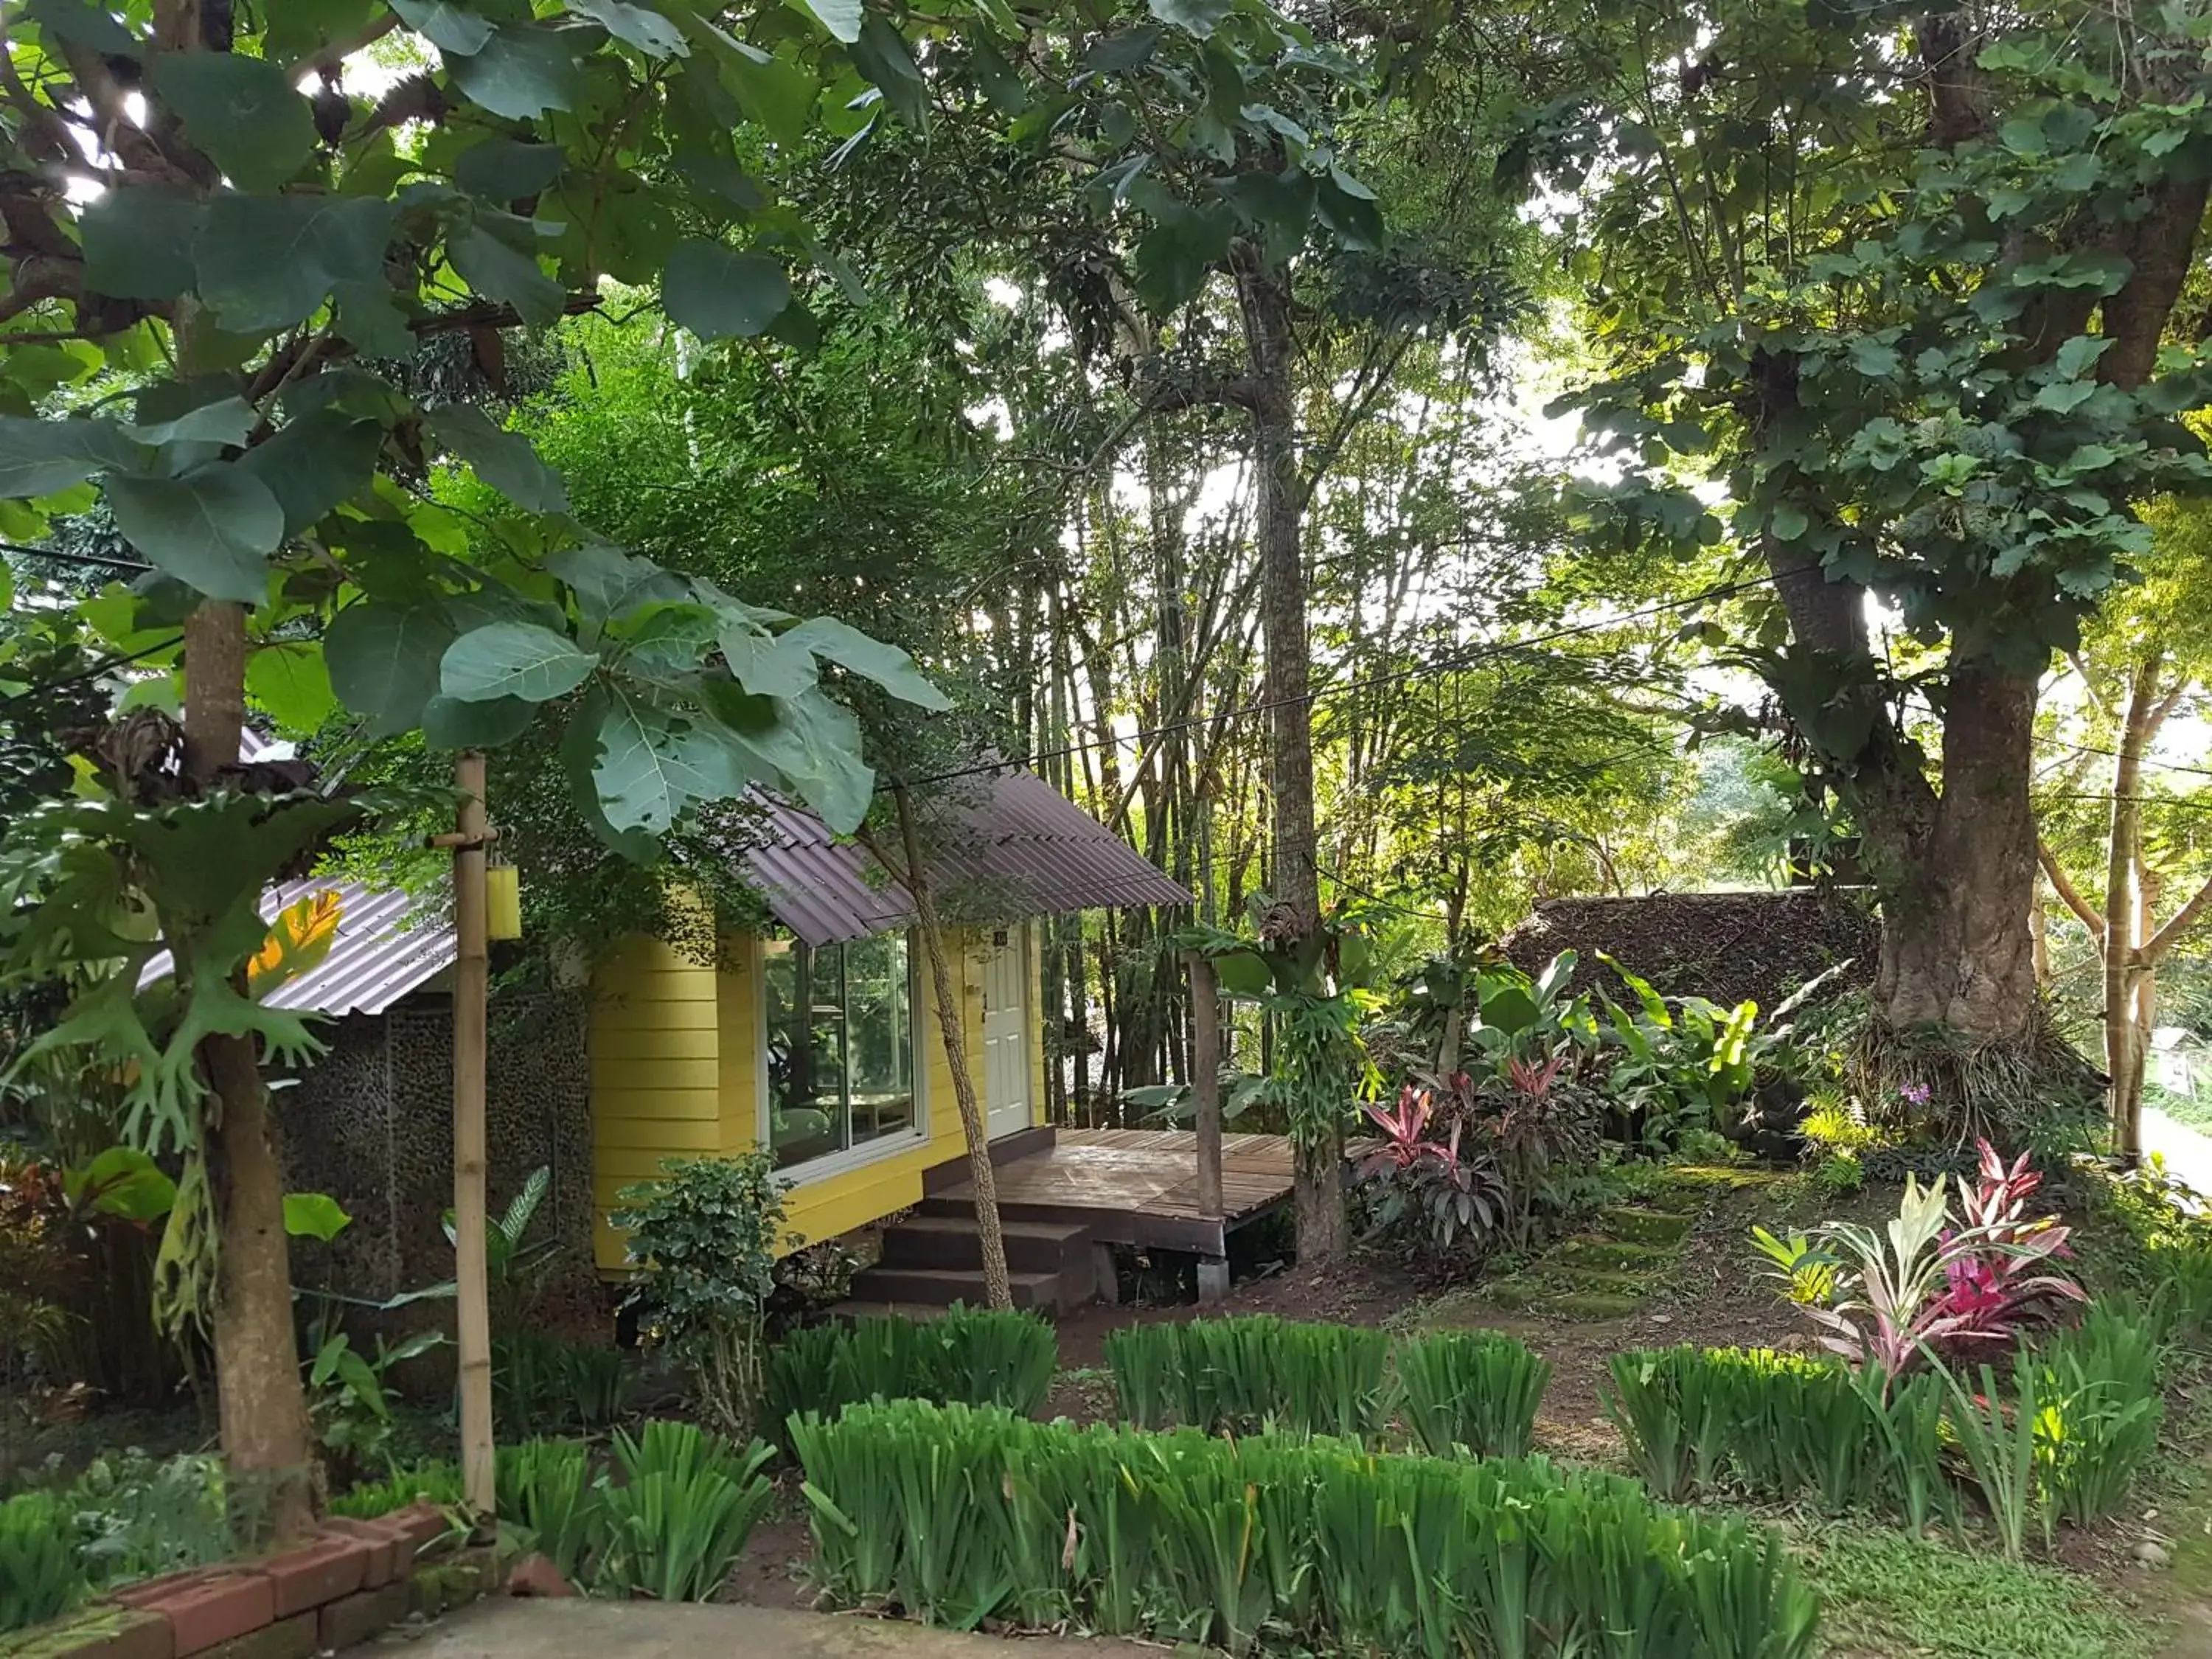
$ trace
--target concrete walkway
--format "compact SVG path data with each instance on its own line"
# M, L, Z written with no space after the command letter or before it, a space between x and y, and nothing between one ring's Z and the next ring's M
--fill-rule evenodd
M2146 1152L2155 1152L2162 1154L2168 1171L2208 1198L2212 1200L2212 1138L2157 1109L2145 1105L2142 1113L2142 1143Z
M1113 1642L1041 1638L1019 1640L935 1631L915 1625L854 1617L738 1606L493 1598L483 1601L432 1626L408 1644L421 1659L1162 1659L1164 1650ZM401 1639L396 1632L377 1645L388 1646Z

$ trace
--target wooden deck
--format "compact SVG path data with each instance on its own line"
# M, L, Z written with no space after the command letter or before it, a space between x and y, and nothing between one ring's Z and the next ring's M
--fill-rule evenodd
M1083 1221L1097 1241L1221 1255L1227 1234L1290 1200L1293 1182L1291 1146L1284 1136L1225 1133L1223 1139L1223 1216L1205 1216L1198 1201L1196 1136L1188 1131L1060 1129L1048 1146L1012 1158L996 1166L996 1190L1002 1213L1018 1218ZM965 1180L937 1191L943 1200L973 1204L973 1184Z

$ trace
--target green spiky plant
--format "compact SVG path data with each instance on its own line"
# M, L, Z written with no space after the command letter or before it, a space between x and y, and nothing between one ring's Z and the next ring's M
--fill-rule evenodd
M1528 1452L1535 1416L1553 1367L1516 1340L1499 1333L1443 1331L1427 1334L1398 1345L1394 1356L1402 1414L1417 1445L1433 1455L1448 1456L1462 1448L1479 1456L1523 1456Z
M603 1484L607 1539L598 1583L619 1593L666 1601L710 1600L718 1593L754 1528L773 1502L774 1486L763 1471L775 1457L774 1448L757 1440L743 1449L690 1423L653 1421L636 1440L617 1431L614 1455L623 1479Z
M30 1492L0 1502L0 1634L52 1620L73 1607L87 1590L86 1572L73 1518L56 1498L44 1492Z

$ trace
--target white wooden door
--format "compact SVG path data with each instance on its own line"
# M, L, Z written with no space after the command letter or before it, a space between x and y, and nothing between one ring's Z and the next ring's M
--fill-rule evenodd
M1023 929L1009 928L1001 935L1006 942L992 946L983 972L984 1097L988 1133L993 1139L1032 1126L1029 1032L1028 957Z

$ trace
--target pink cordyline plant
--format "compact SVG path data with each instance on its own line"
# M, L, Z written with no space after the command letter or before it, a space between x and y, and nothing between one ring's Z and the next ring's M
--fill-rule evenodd
M1516 1056L1509 1059L1507 1067L1510 1082L1516 1093L1540 1102L1547 1094L1566 1061L1565 1054L1555 1054L1541 1066Z
M1366 1161L1370 1169L1389 1166L1405 1170L1429 1156L1455 1161L1456 1135L1451 1151L1423 1137L1434 1115L1430 1092L1407 1084L1392 1108L1371 1104L1363 1107L1365 1115L1382 1130L1384 1139Z
M1834 1267L1834 1298L1831 1305L1804 1304L1803 1311L1823 1328L1822 1345L1894 1379L1928 1356L2013 1342L2022 1327L2052 1316L2061 1303L2086 1301L2086 1292L2070 1279L2040 1269L2068 1255L2068 1229L2053 1216L2024 1219L2026 1201L2041 1184L2024 1156L2008 1169L1984 1140L1977 1183L1959 1182L1964 1226L1954 1226L1946 1202L1948 1180L1923 1190L1910 1177L1898 1212L1881 1234L1856 1224L1830 1223L1780 1253L1761 1243L1787 1278L1808 1267Z

